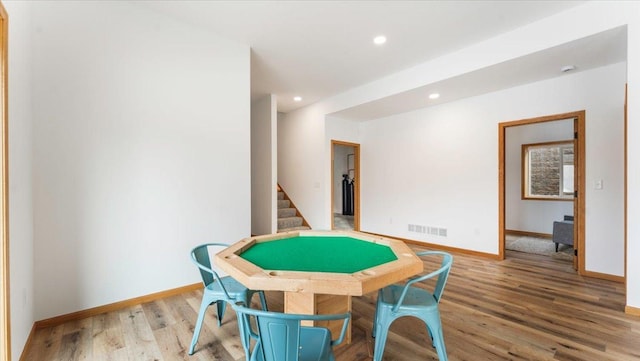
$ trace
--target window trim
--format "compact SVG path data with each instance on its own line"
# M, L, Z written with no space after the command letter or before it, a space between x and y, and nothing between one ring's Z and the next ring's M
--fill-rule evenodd
M561 164L560 169L559 189L561 193L556 196L538 196L529 194L530 183L529 174L529 149L546 147L553 148L556 146L561 149L566 148L573 148L575 153L575 140L569 139L570 140L565 140L546 142L522 144L521 175L521 200L541 200L564 201L573 201L575 197L575 178L574 181L574 191L571 193L566 195L562 194L564 177L563 170L563 164Z

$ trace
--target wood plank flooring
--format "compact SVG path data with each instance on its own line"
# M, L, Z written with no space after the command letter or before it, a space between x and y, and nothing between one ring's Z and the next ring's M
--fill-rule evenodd
M495 261L454 253L454 263L441 303L441 314L449 360L483 361L488 360L552 360L615 361L640 360L640 318L623 313L625 301L623 284L580 277L571 268L570 262L517 252L508 251L506 261ZM23 360L45 361L54 360L130 360L134 361L157 360L244 360L234 313L229 307L221 328L217 327L214 307L210 307L194 356L187 355L202 292L194 291L117 311L40 330L35 333L30 349L24 351ZM431 347L425 327L417 319L403 318L392 324L383 360L437 360L435 350ZM375 293L366 296L353 298L352 343L335 349L337 361L371 360L373 347L371 335L372 317L375 307ZM266 292L271 310L282 310L282 293ZM425 268L435 266L425 261Z

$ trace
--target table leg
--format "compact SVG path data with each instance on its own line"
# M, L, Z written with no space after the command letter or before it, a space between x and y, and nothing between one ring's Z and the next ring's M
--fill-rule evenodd
M351 296L343 295L334 295L291 292L284 292L284 309L285 313L307 314L334 314L351 312ZM316 326L326 327L330 329L334 339L340 336L342 321L328 321L326 322L316 322ZM346 332L345 339L345 343L351 343L351 322ZM310 325L310 322L306 322L306 325Z

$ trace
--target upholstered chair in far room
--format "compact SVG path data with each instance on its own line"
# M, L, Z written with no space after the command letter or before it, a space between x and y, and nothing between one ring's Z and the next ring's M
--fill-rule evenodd
M559 244L563 244L573 246L574 240L574 216L565 215L563 221L553 221L553 227L552 240L555 244L555 251L558 252L558 248Z

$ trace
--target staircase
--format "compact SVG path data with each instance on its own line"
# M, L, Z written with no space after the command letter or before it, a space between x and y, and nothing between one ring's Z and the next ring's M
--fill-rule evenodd
M306 230L311 229L305 219L303 218L284 191L283 192L279 185L277 194L278 198L277 202L278 204L278 218L277 222L278 232L284 232L298 230Z

